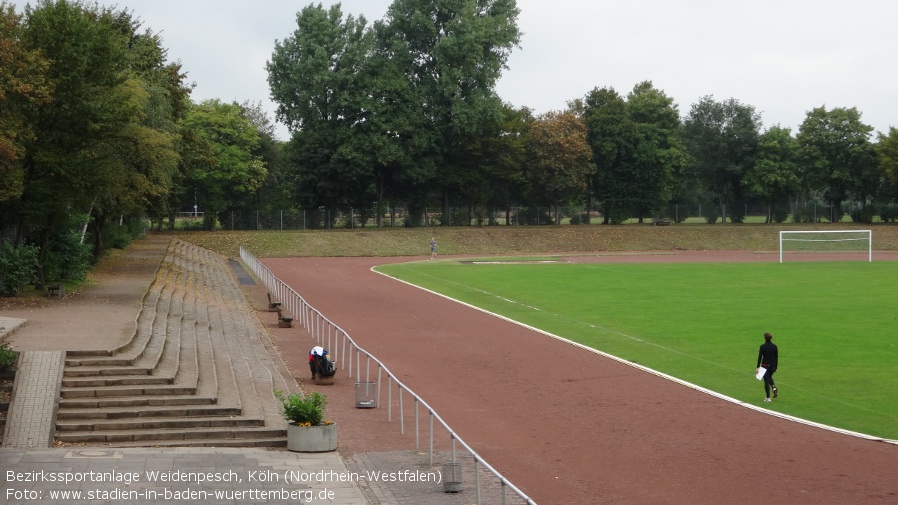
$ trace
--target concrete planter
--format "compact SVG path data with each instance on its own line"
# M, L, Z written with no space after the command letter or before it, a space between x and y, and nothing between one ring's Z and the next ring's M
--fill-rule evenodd
M288 423L287 428L287 446L288 450L296 452L325 452L337 450L337 430L336 423L314 426L300 426L293 423Z

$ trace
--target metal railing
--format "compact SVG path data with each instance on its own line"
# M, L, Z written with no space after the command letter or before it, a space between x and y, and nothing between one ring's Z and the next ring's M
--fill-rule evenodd
M384 364L353 341L347 333L309 304L291 287L279 279L254 256L241 246L240 251L241 259L270 292L281 302L281 307L288 311L317 341L339 358L341 369L348 370L348 378L361 378L361 357L365 355L365 382L370 382L372 361L377 368L376 397L375 406L379 409L383 376L386 375L388 385L387 392L388 420L392 422L392 394L395 383L398 396L400 434L405 435L405 417L403 391L411 397L414 403L415 449L419 449L420 442L419 438L420 430L419 405L425 409L429 416L429 463L433 466L434 450L434 420L443 426L448 433L451 441L451 463L456 464L456 444L460 444L474 458L474 472L477 504L481 505L480 465L495 476L501 484L501 504L505 504L508 489L529 505L537 504L492 467L451 429L447 423L420 397L395 377ZM353 369L353 356L356 360Z

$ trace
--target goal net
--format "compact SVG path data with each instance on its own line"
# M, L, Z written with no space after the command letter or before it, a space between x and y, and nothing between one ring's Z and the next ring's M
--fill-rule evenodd
M787 257L810 259L815 254L835 254L837 258L852 259L863 259L872 263L872 230L834 230L832 231L779 231L779 242L780 264Z

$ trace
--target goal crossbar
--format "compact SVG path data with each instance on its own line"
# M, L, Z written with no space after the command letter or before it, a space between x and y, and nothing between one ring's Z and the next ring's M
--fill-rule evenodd
M867 261L872 263L872 230L831 230L827 231L819 230L807 230L803 231L798 230L794 231L779 231L779 262L783 263L785 250L784 243L789 242L825 242L829 243L842 242L858 242L863 241L867 243L866 251L867 255ZM825 234L828 235L836 235L831 238L825 238L821 236ZM817 235L821 237L808 237L808 235L814 236ZM797 235L805 235L799 239ZM846 236L852 234L855 236Z

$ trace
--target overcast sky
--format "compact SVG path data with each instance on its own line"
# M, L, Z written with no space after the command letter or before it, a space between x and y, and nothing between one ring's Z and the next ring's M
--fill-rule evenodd
M539 113L565 108L568 100L584 97L594 87L612 87L625 96L638 82L649 80L675 100L683 117L701 96L712 95L719 100L734 98L760 111L765 127L778 124L797 130L808 111L816 107L858 107L863 121L882 133L898 123L898 69L893 60L898 44L898 2L883 0L634 0L518 0L521 47L514 50L496 92L515 107L526 106ZM296 13L311 2L275 0L125 0L100 2L129 9L152 31L161 33L171 61L181 60L189 81L195 82L194 101L216 98L226 101L261 101L273 119L274 104L270 101L265 64L270 58L276 40L288 38L296 28ZM343 14L364 15L369 23L384 17L391 0L343 0ZM286 140L286 130L279 126L279 135Z

